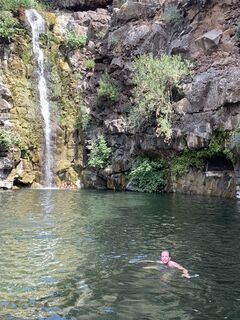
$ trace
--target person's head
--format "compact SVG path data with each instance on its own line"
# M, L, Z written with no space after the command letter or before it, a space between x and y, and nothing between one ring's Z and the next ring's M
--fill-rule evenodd
M171 259L171 255L169 251L167 250L165 250L161 252L161 256L160 258L162 263L164 264L168 264Z

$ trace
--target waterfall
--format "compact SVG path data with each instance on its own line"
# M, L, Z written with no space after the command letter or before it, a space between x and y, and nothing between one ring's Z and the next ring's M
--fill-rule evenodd
M39 38L42 33L44 33L45 27L45 22L41 15L34 9L30 9L26 11L26 16L30 25L32 29L32 35L33 53L37 63L38 83L38 88L40 101L41 111L44 122L44 139L45 137L44 146L44 166L43 170L44 180L44 186L51 187L53 178L52 169L53 166L52 163L51 137L51 131L50 110L48 98L46 80L44 74L44 53L40 46Z

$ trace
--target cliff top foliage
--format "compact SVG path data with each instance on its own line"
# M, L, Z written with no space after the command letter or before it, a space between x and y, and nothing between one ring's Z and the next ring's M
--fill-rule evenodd
M162 55L160 58L149 55L144 55L135 59L133 63L133 81L135 85L133 92L133 107L130 111L129 120L129 124L132 129L137 130L143 125L148 123L154 115L157 123L156 132L157 136L162 135L165 139L165 141L170 141L172 134L172 117L173 111L172 92L173 88L180 88L180 84L183 77L189 73L189 68L186 62L181 60L180 56L174 56Z

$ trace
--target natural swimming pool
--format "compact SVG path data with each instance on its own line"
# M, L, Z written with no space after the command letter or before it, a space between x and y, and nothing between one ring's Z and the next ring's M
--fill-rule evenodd
M62 319L109 320L144 320L167 319L184 320L223 319L240 320L240 202L236 200L168 194L164 195L133 193L120 193L97 191L41 190L25 190L11 192L1 192L0 229L1 256L0 263L0 319L45 319L58 320ZM198 278L186 279L181 277L181 273L175 270L164 272L144 269L139 261L145 259L158 259L161 250L166 248L171 250L174 259L189 269L191 274L199 274Z

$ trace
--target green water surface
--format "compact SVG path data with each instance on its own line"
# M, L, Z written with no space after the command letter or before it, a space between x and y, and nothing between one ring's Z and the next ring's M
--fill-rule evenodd
M153 195L137 193L124 193L59 190L21 190L0 193L0 243L1 247L0 270L0 320L36 319L61 320L75 319L90 320L188 320L221 319L240 320L240 204L237 200L177 195ZM189 279L183 278L178 270L146 270L142 261L146 259L157 260L162 249L170 249L175 260L188 268L191 274L198 274L199 277Z

